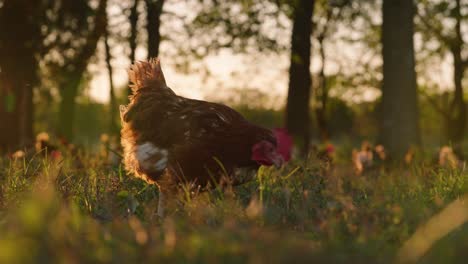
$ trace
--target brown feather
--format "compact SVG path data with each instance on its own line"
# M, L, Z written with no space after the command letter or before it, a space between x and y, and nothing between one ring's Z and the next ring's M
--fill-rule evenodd
M129 81L131 83L130 87L134 93L140 89L149 87L156 88L167 88L165 80L161 67L159 59L152 59L147 62L143 61L137 62L133 65L132 65L128 71Z
M271 131L254 125L245 120L238 112L224 105L180 97L167 87L160 66L159 60L152 60L148 62L140 62L132 66L129 75L132 85L133 94L130 98L129 105L121 108L122 124L122 144L124 148L124 161L127 170L150 183L156 183L162 188L173 189L180 183L192 183L203 187L216 184L225 176L233 176L236 168L258 168L257 164L251 160L251 150L253 145L262 140L267 140L276 145L275 139ZM142 157L151 163L142 162ZM165 150L168 154L166 158L164 154ZM148 150L142 149L143 144Z

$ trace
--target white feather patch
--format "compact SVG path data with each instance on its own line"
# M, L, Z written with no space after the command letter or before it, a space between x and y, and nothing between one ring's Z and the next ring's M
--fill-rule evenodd
M165 149L156 147L155 145L149 142L145 143L137 146L136 157L140 165L143 170L154 171L161 171L165 169L167 165L168 159L168 151Z

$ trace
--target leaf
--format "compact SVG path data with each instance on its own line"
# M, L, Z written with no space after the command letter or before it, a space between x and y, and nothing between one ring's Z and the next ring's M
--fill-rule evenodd
M293 175L295 173L302 167L298 166L293 170L289 173L289 174L284 177L283 178L283 179L287 179Z
M116 195L120 198L127 198L129 195L128 191L122 190L124 191L121 191Z

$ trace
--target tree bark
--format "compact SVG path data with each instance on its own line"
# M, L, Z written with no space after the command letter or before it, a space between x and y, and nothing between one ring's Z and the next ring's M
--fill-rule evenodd
M148 59L158 57L159 53L159 48L161 40L160 29L160 18L163 10L164 0L145 0L146 5L147 9L147 23L148 45L148 53L147 55Z
M294 136L298 141L302 154L307 154L310 140L310 106L311 81L310 67L311 45L312 21L312 17L315 1L311 0L299 0L294 8L294 16L291 43L291 51L289 75L289 82L288 95L286 109L286 127Z
M130 58L130 63L134 63L136 58L137 38L138 34L137 33L138 18L139 18L138 8L139 0L134 0L133 6L131 7L130 12L129 18L130 26L130 34L129 39L130 53L129 60ZM128 95L132 95L132 91L129 87L127 90Z
M317 125L319 132L321 138L324 142L328 140L330 136L328 127L327 118L328 91L327 82L325 72L325 63L326 57L325 53L324 40L325 35L318 37L318 41L320 46L320 50L321 66L319 74L320 82L320 92L317 96L320 103L320 106L317 107L315 112L316 112Z
M110 91L109 90L110 100L109 133L113 135L113 134L117 134L118 130L116 122L117 109L117 105L115 95L115 89L113 79L113 70L111 62L112 58L111 52L109 44L109 30L107 29L105 33L105 37L104 41L105 45L105 55L106 53L105 59L108 72L109 83L109 87Z
M78 54L75 60L68 62L74 67L64 67L65 69L70 68L71 70L64 74L69 78L65 78L65 83L60 85L61 89L60 93L62 98L61 98L59 119L58 132L59 136L68 141L73 139L74 130L75 110L76 106L75 99L78 94L78 89L80 85L82 77L86 69L90 59L95 53L98 41L105 32L107 23L106 14L107 0L100 0L96 12L94 19L94 27L87 37L86 43L81 50L76 51Z
M383 143L393 157L397 160L401 159L411 146L420 144L420 139L418 106L413 39L413 27L414 7L412 1L404 0L383 0L383 18L382 33L383 55L383 74L382 101L381 136Z
M450 118L447 128L447 132L448 140L455 144L461 143L466 136L467 110L467 105L464 99L463 83L463 79L466 67L462 57L462 48L464 44L464 41L462 37L461 26L461 22L462 18L461 13L461 7L460 0L456 0L456 5L453 13L456 19L455 30L455 39L450 43L449 43L454 65L454 73L453 77L455 89L452 103L449 114Z
M321 66L319 74L320 85L319 85L315 95L319 104L315 109L315 113L317 121L317 127L319 131L320 138L325 142L330 139L330 131L328 125L327 108L328 106L329 92L326 74L325 73L326 58L325 49L325 41L327 37L329 29L330 24L332 19L337 19L337 17L333 18L333 6L328 6L325 18L325 23L318 34L317 39L319 46L319 50L321 62ZM341 16L341 8L337 15L337 16Z
M4 1L0 14L0 132L0 152L5 151L11 151L33 143L33 87L37 85L38 79L38 63L36 55L42 43L39 25L41 24L37 20L41 5L39 1L14 0Z
M461 26L463 19L461 12L461 0L455 0L454 9L446 10L449 17L455 20L455 24L453 29L447 32L439 27L433 25L430 18L430 14L434 12L438 12L436 6L432 6L426 12L425 16L419 16L420 20L431 35L435 36L440 43L446 48L448 48L449 52L453 59L453 77L454 91L452 96L448 96L445 104L440 106L436 103L431 103L441 115L444 123L443 130L445 138L448 142L457 146L467 137L466 129L467 127L467 118L468 112L466 99L464 101L463 80L468 62L468 58L463 58L465 44L463 39Z

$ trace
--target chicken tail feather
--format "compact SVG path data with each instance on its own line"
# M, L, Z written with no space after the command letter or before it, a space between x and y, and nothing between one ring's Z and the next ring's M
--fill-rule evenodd
M161 67L159 58L153 58L148 61L139 61L133 64L128 71L129 80L131 84L129 85L134 95L139 89L146 88L150 88L154 89L167 88L164 76Z

